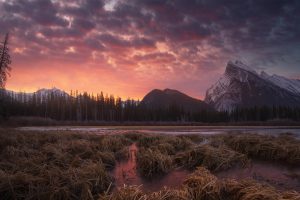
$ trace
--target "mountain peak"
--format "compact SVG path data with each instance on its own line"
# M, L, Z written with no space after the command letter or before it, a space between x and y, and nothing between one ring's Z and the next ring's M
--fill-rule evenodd
M53 93L57 95L68 95L66 92L55 87L53 87L50 89L44 88L40 89L35 92L37 94L39 94L43 96Z
M271 76L269 74L264 71L263 70L260 74L261 77L264 78L269 78Z
M145 96L141 102L141 105L152 108L162 108L166 109L170 107L171 106L176 105L180 108L184 109L186 111L195 112L203 110L213 110L213 108L209 105L202 101L189 96L177 90L167 88L163 90L155 89L150 92Z
M277 105L291 106L300 105L300 83L296 80L286 78L281 76L275 75L270 76L266 72L262 72L259 74L254 70L240 61L234 61L236 62L229 61L226 67L225 74L210 88L206 92L205 102L213 106L218 110L226 110L230 111L237 107L269 106Z
M241 69L246 71L251 72L255 74L257 74L257 72L249 66L242 62L243 61L238 60L234 61L229 61L227 64L226 70L228 68L233 68L231 67Z
M167 88L163 90L164 93L169 94L181 94L181 92L177 90Z

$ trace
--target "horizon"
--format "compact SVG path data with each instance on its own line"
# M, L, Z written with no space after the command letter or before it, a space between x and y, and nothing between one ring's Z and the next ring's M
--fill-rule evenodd
M180 92L189 96L190 97L203 101L205 100L205 96L202 97L204 98L200 98L189 94L184 91L179 90L175 88L153 88L148 91L140 98L136 98L127 96L128 97L123 97L117 94L114 94L107 92L101 90L97 92L94 92L80 91L76 89L72 89L68 91L65 90L61 88L55 87L57 86L51 86L53 87L45 88L47 87L38 88L35 90L30 91L20 90L19 91L7 89L5 90L11 91L17 93L23 92L24 93L31 94L36 92L40 90L50 90L57 89L61 91L65 92L69 95L71 95L72 92L77 92L80 94L86 93L96 95L102 93L105 95L113 95L113 96L122 98L122 100L129 99L131 99L137 101L141 100L148 94L154 90L158 90L162 91L167 90L174 90ZM259 71L254 70L260 77L262 73L264 73L271 76L276 76L285 77L279 74L270 74L268 73L263 70ZM299 80L300 82L300 79L297 78L293 80ZM209 86L206 91L211 87L213 86ZM231 60L227 62L234 62ZM249 71L251 69L250 67ZM220 78L219 76L218 80Z
M206 90L220 78L229 60L241 60L258 72L263 70L269 74L276 74L290 78L299 79L300 75L299 59L300 30L297 25L299 21L299 15L297 11L300 7L299 1L262 1L256 2L248 1L233 1L224 5L221 1L160 1L136 0L132 1L110 0L95 0L86 2L77 0L68 1L46 0L19 1L15 0L0 0L0 36L2 41L5 33L10 32L9 48L12 59L12 71L6 85L7 90L33 92L40 88L50 88L55 87L68 92L72 90L93 93L103 92L125 98L141 99L152 89L172 88L198 99L204 100Z

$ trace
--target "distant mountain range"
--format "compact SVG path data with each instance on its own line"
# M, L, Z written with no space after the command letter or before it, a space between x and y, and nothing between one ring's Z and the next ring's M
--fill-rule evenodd
M141 105L151 108L167 108L173 105L175 105L189 112L195 112L203 110L207 110L230 111L237 107L244 108L258 106L281 106L300 107L300 80L290 79L277 75L270 75L265 72L258 73L240 61L229 61L226 67L225 72L219 80L206 91L206 95L204 101L193 98L179 91L171 89L167 89L163 90L155 89L148 93L141 101ZM20 92L6 91L9 95L19 96L19 99L32 97L34 94L43 98L48 96L50 94L69 96L65 91L55 88L49 89L40 89L33 93L24 93Z
M27 99L31 98L34 95L44 98L51 94L60 95L69 96L69 94L64 91L54 87L50 89L45 89L45 88L37 90L38 91L30 93L22 92L17 92L9 90L7 90L5 91L7 95L12 96L19 97L16 99L20 99L24 98Z
M206 92L205 102L213 106L217 111L227 110L231 110L237 107L241 107L268 106L289 106L291 107L300 106L300 81L291 79L276 75L271 76L264 72L259 74L248 66L239 61L234 62L230 61L227 65L224 75L210 88Z

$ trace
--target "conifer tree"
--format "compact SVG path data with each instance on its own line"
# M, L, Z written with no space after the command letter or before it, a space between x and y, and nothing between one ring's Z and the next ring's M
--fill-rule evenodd
M11 61L9 53L8 44L9 35L7 33L3 42L1 42L0 51L0 88L3 89L5 88L5 84L10 71L11 71L11 66L10 68Z

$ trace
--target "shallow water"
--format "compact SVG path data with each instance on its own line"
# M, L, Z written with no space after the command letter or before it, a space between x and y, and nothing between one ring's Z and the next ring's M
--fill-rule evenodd
M300 168L292 168L277 164L273 164L269 162L261 161L252 161L248 166L244 168L238 167L223 171L214 173L219 179L234 179L238 180L249 179L253 179L261 183L266 183L280 190L295 190L300 192ZM166 186L169 188L179 188L183 182L192 172L187 170L181 169L175 169L168 174L159 176L152 179L145 179L141 177L137 169L136 156L138 148L134 142L129 148L129 159L124 161L118 162L114 169L111 173L115 178L115 189L122 187L125 185L136 185L141 187L145 191L149 191L149 192L162 190L162 188Z
M280 190L295 190L300 192L300 168L292 168L277 164L272 164L268 162L258 161L253 161L248 167L244 168L234 168L214 174L221 179L226 178L237 179L235 180L252 179L256 180L262 183L266 183Z
M181 127L177 126L171 127L173 126L143 126L137 127L139 126L118 127L120 126L112 127L99 127L79 126L81 127L75 126L51 126L49 127L23 127L17 128L18 130L39 131L72 131L88 133L99 134L120 134L130 132L150 133L165 134L198 134L207 135L220 134L229 132L248 133L252 133L267 134L276 135L282 133L292 133L300 137L300 127L274 127L250 126L252 127L246 126L236 126L234 127L230 126L226 127L220 126L201 126L203 127L195 126L183 126Z
M167 186L170 188L179 188L185 178L189 175L189 171L180 169L176 169L165 175L151 179L145 179L140 176L136 166L136 154L138 150L136 144L132 144L129 148L129 159L125 161L118 162L111 174L115 177L115 189L119 187L123 187L125 185L135 185L140 186L145 191L157 191L161 189L165 186Z

